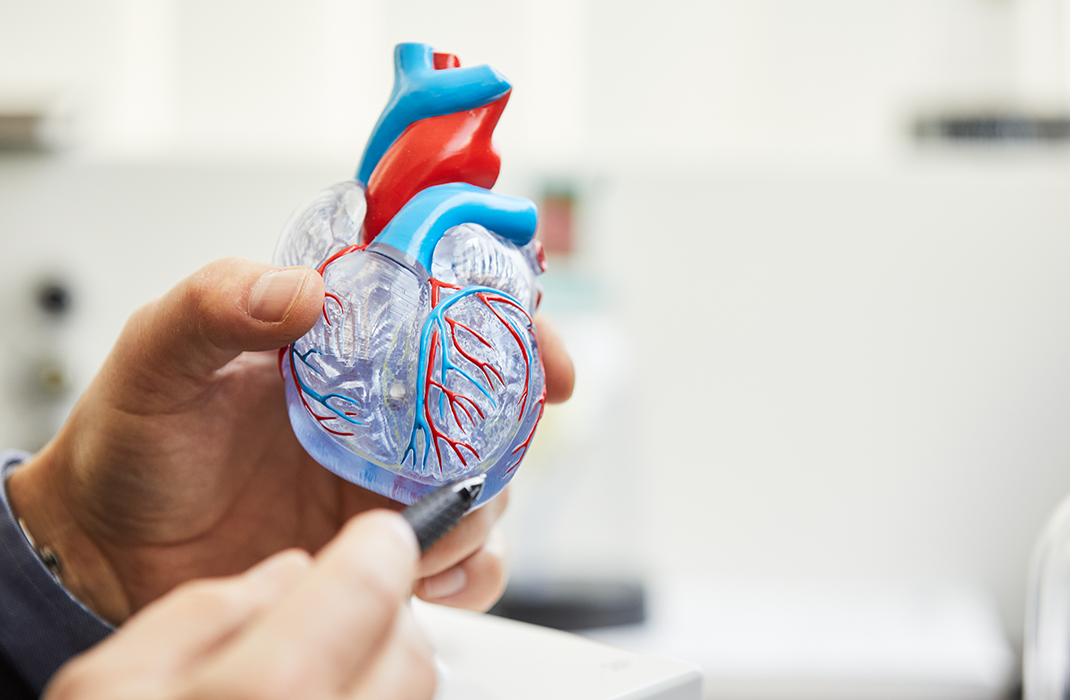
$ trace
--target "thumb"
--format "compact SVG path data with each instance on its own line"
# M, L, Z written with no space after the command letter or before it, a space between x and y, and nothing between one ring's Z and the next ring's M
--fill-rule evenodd
M107 363L108 372L123 385L132 380L142 392L159 392L172 401L181 399L181 384L199 384L244 351L259 351L275 349L291 343L311 328L322 309L324 290L321 276L307 267L281 268L250 260L229 258L213 262L182 281L161 298L136 311L124 329Z

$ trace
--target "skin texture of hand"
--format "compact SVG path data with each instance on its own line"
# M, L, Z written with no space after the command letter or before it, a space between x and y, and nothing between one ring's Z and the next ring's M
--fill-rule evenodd
M274 556L242 575L183 584L130 619L115 635L62 668L45 690L44 700L190 700L207 698L310 699L373 698L377 700L405 700L431 697L435 683L431 649L415 626L407 600L419 553L414 535L401 517L385 510L356 516L313 560L302 550L289 550Z
M321 312L324 292L321 277L307 268L282 269L242 259L225 259L208 265L132 316L103 366L54 440L9 477L10 500L39 544L52 546L63 562L62 581L73 594L106 619L117 624L179 584L192 579L235 574L286 548L318 552L353 515L377 507L398 509L401 505L343 480L316 464L299 445L290 428L275 351L306 333ZM508 500L505 493L467 518L423 557L416 569L415 594L434 603L484 610L499 597L507 576L502 543L492 528ZM540 347L546 369L548 402L567 400L573 385L572 365L558 338L542 319L537 319Z

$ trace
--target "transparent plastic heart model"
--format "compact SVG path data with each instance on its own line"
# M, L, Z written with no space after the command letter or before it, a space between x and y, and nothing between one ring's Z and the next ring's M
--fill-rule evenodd
M512 86L488 65L462 69L457 58L421 44L402 44L395 48L395 83L392 95L370 138L355 179L330 186L307 201L286 223L273 259L278 266L304 265L320 270L326 289L323 313L310 332L279 353L290 419L300 443L320 464L348 480L408 504L442 484L483 472L488 477L479 503L491 498L508 483L529 447L545 403L544 374L531 318L542 294L536 278L546 268L541 248L535 239L536 209L530 201L491 192L501 163L490 139Z

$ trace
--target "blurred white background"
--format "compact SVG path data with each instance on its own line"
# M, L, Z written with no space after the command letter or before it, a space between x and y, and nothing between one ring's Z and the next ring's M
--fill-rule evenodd
M35 447L98 366L129 312L211 259L231 254L267 260L289 211L322 186L350 177L391 85L393 44L420 40L460 56L463 64L490 63L512 79L515 91L496 135L504 160L498 191L538 198L546 182L568 181L578 192L578 249L547 277L547 302L576 354L579 376L574 403L549 411L537 451L518 479L513 517L518 566L581 573L628 570L667 590L681 581L702 592L754 589L837 591L967 591L998 611L992 688L1009 682L999 644L1021 644L1028 552L1045 519L1070 484L1070 149L1051 145L946 146L916 143L911 127L918 116L975 108L1061 114L1070 88L1069 13L1060 0L478 0L430 1L258 0L0 0L0 111L41 110L58 120L64 148L46 154L0 154L0 387L0 436L4 445ZM34 286L56 277L70 281L75 306L68 322L49 322L33 309ZM71 390L63 400L35 398L28 386L43 357L66 367Z

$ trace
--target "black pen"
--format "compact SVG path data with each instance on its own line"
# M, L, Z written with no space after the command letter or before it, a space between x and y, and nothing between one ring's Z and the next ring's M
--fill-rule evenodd
M486 476L480 475L464 479L442 486L401 511L401 515L409 522L417 537L421 553L425 552L436 542L452 530L471 508L483 490Z

